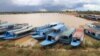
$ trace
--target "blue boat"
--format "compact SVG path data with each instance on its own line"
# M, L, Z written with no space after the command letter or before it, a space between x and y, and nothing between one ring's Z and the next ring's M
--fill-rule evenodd
M19 29L7 31L4 35L4 38L3 39L9 40L13 39L17 39L30 34L32 32L33 28L32 26L25 26Z
M6 23L8 24L4 24L0 25L0 38L3 38L5 33L8 31L12 30L19 29L25 26L27 26L26 22L25 24L16 24Z
M59 33L52 33L48 34L48 35L45 40L40 43L41 46L46 46L51 45L57 42L58 41L54 38L58 38Z
M65 25L61 24L58 25L52 28L52 32L48 34L47 35L45 40L40 43L41 46L46 46L51 45L57 42L59 39L60 34L65 30L66 30L66 29Z
M38 39L38 40L47 38L45 37L50 31L51 33L51 28L56 26L60 24L64 24L63 23L57 22L53 23L52 23L39 27L35 28L34 32L33 30L32 36L34 39Z
M3 34L7 31L12 29L14 25L15 24L7 23L2 23L4 24L0 24L0 38L4 37Z
M48 34L50 31L49 27L48 29L40 30L32 33L32 37L35 39L40 40L41 39L45 39L47 33Z
M38 27L35 29L34 30L32 34L32 38L39 40L41 39L45 39L45 35L48 34L46 33L50 31L50 26L48 25L44 25L46 26Z
M67 30L62 33L60 37L59 42L65 44L70 44L72 37L73 33L75 32L75 28L68 28Z

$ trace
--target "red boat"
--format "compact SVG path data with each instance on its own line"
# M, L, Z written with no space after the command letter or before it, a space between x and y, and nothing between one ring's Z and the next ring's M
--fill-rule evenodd
M71 43L72 46L79 46L83 40L84 36L84 29L83 28L79 28L77 29L76 29L75 33L73 35Z

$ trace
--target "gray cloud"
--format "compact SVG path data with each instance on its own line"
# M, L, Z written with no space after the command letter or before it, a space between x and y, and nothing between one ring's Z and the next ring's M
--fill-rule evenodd
M54 11L60 11L69 9L78 10L95 10L100 11L100 0L0 0L0 10L1 12L8 11L8 12L11 11L21 11L19 12L24 11L28 12L33 11L39 11L43 10Z

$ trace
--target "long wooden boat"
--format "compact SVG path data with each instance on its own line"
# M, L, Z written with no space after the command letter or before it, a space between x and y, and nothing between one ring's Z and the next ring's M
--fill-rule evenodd
M61 24L62 25L58 25L52 28L52 32L49 34L47 34L47 36L45 40L40 43L41 46L46 46L51 45L57 42L59 39L60 34L65 31L66 28L65 25Z
M72 37L71 46L78 46L82 43L84 36L84 29L83 28L80 28L76 29L76 30Z
M13 39L17 39L30 34L32 32L33 28L32 26L25 26L19 29L16 29L8 31L5 33L3 39L7 39L8 40Z
M65 44L70 44L72 37L73 33L75 32L75 28L70 28L68 29L64 32L62 33L60 37L59 42Z
M60 22L53 22L55 23L51 23L40 27L38 27L33 31L32 36L33 38L38 40L45 39L47 34L51 32L51 28L58 28L58 25L64 24Z
M96 39L100 40L100 23L91 23L87 24L84 28L85 33L90 36Z

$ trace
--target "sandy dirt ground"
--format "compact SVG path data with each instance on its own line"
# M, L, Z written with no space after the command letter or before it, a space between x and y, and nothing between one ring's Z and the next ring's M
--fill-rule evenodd
M75 27L76 28L80 26L81 25L85 25L85 24L93 22L93 21L88 20L81 18L73 16L75 15L71 15L60 13L36 13L32 14L14 14L4 15L0 15L0 20L5 21L7 21L13 23L28 23L34 27L36 27L50 23L55 22L61 22L65 23L66 26ZM29 45L33 46L38 43L38 41L33 39L31 36L26 36L26 37L16 40L15 40L11 42L15 43L15 45L25 46Z

